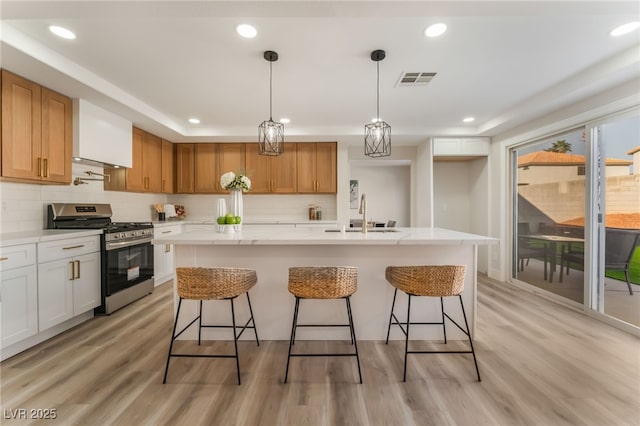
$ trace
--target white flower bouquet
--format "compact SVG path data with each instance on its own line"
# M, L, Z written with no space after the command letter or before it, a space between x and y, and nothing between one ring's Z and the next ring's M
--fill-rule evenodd
M220 186L226 190L232 190L237 189L243 192L248 192L251 188L251 183L250 179L246 176L241 174L236 175L235 173L231 172L227 172L222 175L220 179Z

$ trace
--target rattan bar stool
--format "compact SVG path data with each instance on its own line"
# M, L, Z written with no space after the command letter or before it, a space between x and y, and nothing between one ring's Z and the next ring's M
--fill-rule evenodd
M291 357L352 356L356 358L360 383L362 383L362 378L358 351L350 300L351 295L357 290L357 267L344 266L340 267L332 266L314 266L310 267L289 267L288 291L295 296L295 305L292 326L284 383L287 383L289 366ZM355 353L291 353L295 342L296 331L298 327L349 327L351 343L354 345ZM301 299L341 299L345 299L348 319L348 324L298 324L299 305Z
M391 325L398 325L405 336L405 347L403 381L406 381L407 359L407 354L444 353L472 353L478 380L481 381L478 366L465 312L461 294L464 288L464 281L466 266L450 265L436 266L390 266L386 268L385 276L388 282L395 287L386 341L388 345ZM447 343L445 318L449 320L467 335L471 350L463 351L412 351L408 350L409 340L409 325L443 325L444 343ZM410 322L411 296L419 296L440 297L442 322ZM458 296L464 320L464 329L444 311L443 297ZM399 321L394 312L395 303L398 290L408 294L407 315L406 323ZM406 324L406 329L402 326Z
M240 268L220 267L209 268L193 267L176 268L177 284L179 299L164 375L163 385L166 381L171 357L235 358L236 362L238 385L241 385L238 349L238 340L247 327L254 330L257 346L259 342L250 300L248 292L257 282L256 270ZM197 321L198 323L198 345L201 345L201 334L202 328L231 328L233 332L235 354L172 354L174 340ZM232 325L202 325L202 308L204 300L230 300ZM199 301L199 315L176 334L176 330L180 313L181 306L184 299L195 300ZM234 298L246 293L250 317L243 326L236 325ZM239 333L235 333L237 329L241 329Z

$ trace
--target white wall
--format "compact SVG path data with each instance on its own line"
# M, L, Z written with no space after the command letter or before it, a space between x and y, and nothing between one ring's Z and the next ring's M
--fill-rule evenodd
M434 226L444 228L465 232L470 232L471 201L470 192L471 180L469 162L435 162L433 171L434 177Z
M434 194L433 198L434 214L434 226L454 230L482 235L488 235L489 229L489 185L488 160L486 156L467 161L446 161L433 163ZM488 250L486 246L480 246L478 250L478 271L485 273L488 271Z
M375 169L381 167L409 166L407 181L409 196L408 208L409 222L406 226L431 226L429 209L431 195L431 185L430 146L428 141L425 137L425 142L418 146L411 146L393 147L391 156L373 159L365 156L363 146L349 146L346 150L348 161L345 165L347 171L345 183L338 182L339 186L343 185L345 191L340 197L341 203L338 207L339 214L347 213L347 223L351 213L349 206L349 179L355 179L351 173L354 167L361 168ZM369 201L369 209L374 219L386 220L373 211ZM369 200L372 192L370 188L367 194ZM425 152L430 155L419 155L418 152ZM360 194L364 191L361 185ZM398 221L397 226L402 226Z
M411 186L410 165L393 165L391 166L352 166L350 172L350 179L359 180L359 196L366 193L367 201L367 219L385 223L389 220L396 220L396 226L403 227L410 227ZM361 219L362 215L358 214L358 209L350 209L350 219Z

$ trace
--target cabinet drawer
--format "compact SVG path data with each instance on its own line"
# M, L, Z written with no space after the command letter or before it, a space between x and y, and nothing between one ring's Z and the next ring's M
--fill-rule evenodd
M36 264L36 244L25 244L21 245L11 246L0 248L0 271L5 271L26 266Z
M154 229L154 238L160 238L166 236L178 234L182 232L182 225L176 225L172 226L167 226L159 227Z
M38 263L41 263L80 255L99 251L100 245L99 236L90 236L88 237L83 237L66 239L47 242L38 244Z

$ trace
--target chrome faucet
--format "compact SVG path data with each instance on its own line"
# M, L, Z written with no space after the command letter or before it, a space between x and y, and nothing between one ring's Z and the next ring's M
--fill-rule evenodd
M360 214L362 214L362 219L361 232L363 233L367 233L367 224L366 211L367 209L366 194L363 193L361 197L359 211Z

